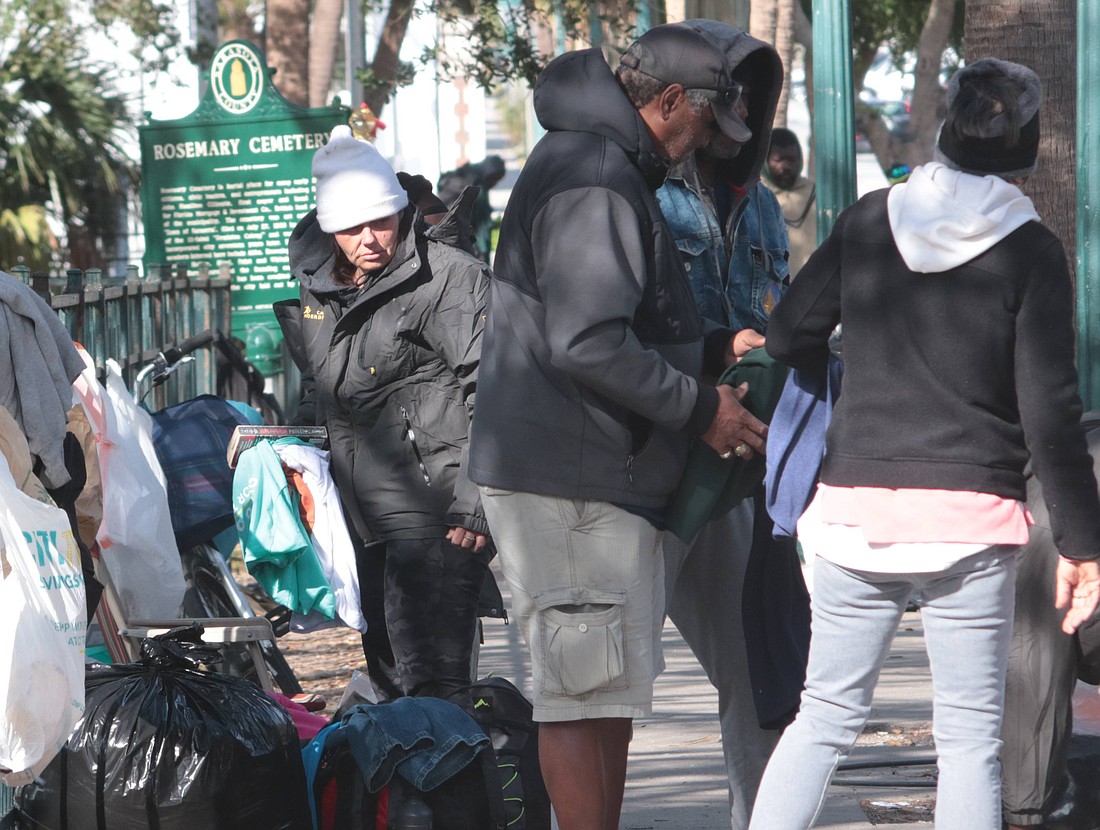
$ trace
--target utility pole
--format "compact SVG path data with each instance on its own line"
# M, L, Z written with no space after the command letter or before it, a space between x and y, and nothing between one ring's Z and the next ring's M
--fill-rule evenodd
M1100 310L1100 249L1100 170L1095 169L1100 160L1100 41L1093 47L1092 35L1100 24L1100 7L1095 0L1077 0L1077 116L1076 139L1077 195L1076 271L1077 293L1077 350L1080 393L1087 411L1100 406L1100 324L1095 317Z

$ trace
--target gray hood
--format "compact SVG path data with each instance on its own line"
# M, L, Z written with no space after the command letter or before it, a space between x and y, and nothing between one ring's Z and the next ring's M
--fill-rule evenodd
M647 181L654 190L662 183L669 167L654 148L642 118L632 106L600 51L595 48L566 53L556 58L541 72L534 88L534 109L540 123L549 131L568 131L592 133L612 141L621 147L643 172Z
M772 45L730 25L707 19L690 19L679 24L696 30L724 52L734 79L748 83L752 90L746 122L753 135L736 157L723 163L722 174L726 181L747 190L758 182L769 151L772 126L782 86L783 70L781 59Z

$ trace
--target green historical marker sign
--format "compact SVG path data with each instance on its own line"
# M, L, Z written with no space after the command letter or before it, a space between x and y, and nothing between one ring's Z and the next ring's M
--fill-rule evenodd
M212 58L208 90L192 115L176 120L152 121L139 128L142 169L142 205L146 244L145 265L188 263L192 272L196 263L230 263L232 270L233 333L248 343L268 338L277 346L279 338L271 303L298 295L289 275L287 240L298 219L313 206L314 194L311 167L313 153L325 143L333 126L347 122L350 113L346 107L304 108L286 101L273 86L262 53L250 42L235 40L223 44Z

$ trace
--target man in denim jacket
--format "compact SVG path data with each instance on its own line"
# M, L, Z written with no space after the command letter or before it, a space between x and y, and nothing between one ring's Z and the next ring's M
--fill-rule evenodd
M772 46L730 26L712 21L686 21L725 52L735 80L743 85L739 113L753 133L743 146L721 135L672 171L657 195L663 213L685 263L701 316L737 331L732 347L737 359L763 344L766 321L788 284L788 239L781 209L774 195L759 180L768 151L771 126L782 81L782 65ZM711 520L688 545L666 532L664 545L667 612L719 691L719 713L728 778L732 829L746 828L759 781L780 731L760 727L755 706L742 615L742 591L754 533L754 500L748 498L723 517Z
M742 146L722 136L674 169L658 192L660 206L686 265L701 316L740 332L749 328L762 337L744 336L751 348L761 346L768 317L789 283L789 240L781 208L774 194L760 181L760 169L769 145L756 129L751 140ZM779 79L773 89L762 79L763 71L745 67L738 79L743 85L741 103L747 120L752 120L751 109L758 100L760 110L774 112ZM745 49L748 34L736 39ZM759 51L767 44L755 40ZM770 114L764 130L770 130Z

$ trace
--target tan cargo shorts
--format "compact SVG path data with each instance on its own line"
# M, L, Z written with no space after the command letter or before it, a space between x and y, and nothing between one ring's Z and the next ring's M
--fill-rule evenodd
M661 531L645 520L607 502L553 497L482 486L482 502L511 592L511 608L531 653L535 721L545 722L603 718L632 718L651 714L654 678L664 669L661 640L665 598Z

